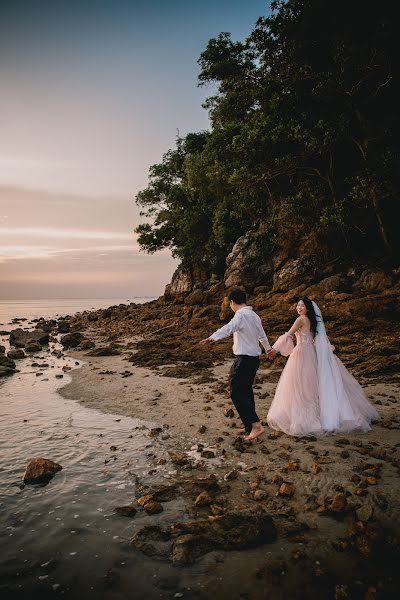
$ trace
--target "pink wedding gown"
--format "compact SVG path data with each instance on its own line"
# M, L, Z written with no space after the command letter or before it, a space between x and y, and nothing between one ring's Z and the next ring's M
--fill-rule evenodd
M366 397L360 385L334 353L332 355L335 372L337 393L335 401L322 409L319 394L318 366L313 333L303 328L295 332L297 344L293 349L293 340L291 335L283 334L272 347L285 356L290 355L281 375L267 418L268 425L272 428L280 430L292 436L320 435L327 432L348 432L355 429L366 431L370 428L370 422L379 418L378 414Z

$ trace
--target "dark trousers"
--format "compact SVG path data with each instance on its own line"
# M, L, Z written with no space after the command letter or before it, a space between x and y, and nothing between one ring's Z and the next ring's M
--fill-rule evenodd
M252 428L252 424L260 420L256 413L255 408L254 395L252 386L255 376L260 364L260 360L258 356L238 355L234 361L230 370L230 393L232 401L244 425L246 432L250 432Z

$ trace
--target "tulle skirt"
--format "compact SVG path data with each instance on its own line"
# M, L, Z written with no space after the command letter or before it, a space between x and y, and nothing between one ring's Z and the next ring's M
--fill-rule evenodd
M320 419L316 354L313 344L298 344L290 355L281 375L267 418L268 425L272 428L277 429L294 436L318 435L322 434L322 429Z
M371 421L379 419L378 413L368 400L359 384L335 354L332 352L333 370L336 381L336 393L331 402L324 402L319 396L319 384L317 368L317 357L314 345L301 343L294 348L289 357L278 384L267 418L268 425L272 428L280 430L292 436L320 435L330 432L349 432L353 430L368 431Z

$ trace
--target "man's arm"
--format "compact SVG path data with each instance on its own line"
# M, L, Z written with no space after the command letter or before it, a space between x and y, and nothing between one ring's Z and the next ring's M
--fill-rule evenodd
M262 325L261 318L260 320L257 327L258 331L258 337L259 341L264 348L267 355L272 349L267 336Z
M231 321L219 329L210 336L199 343L204 345L213 343L217 341L225 338L231 335L240 328L240 319L239 315L235 314Z

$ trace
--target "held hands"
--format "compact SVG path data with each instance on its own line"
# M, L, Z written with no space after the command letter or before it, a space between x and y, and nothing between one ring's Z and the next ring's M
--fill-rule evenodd
M277 351L271 348L267 353L267 357L270 361L271 360L276 357Z

